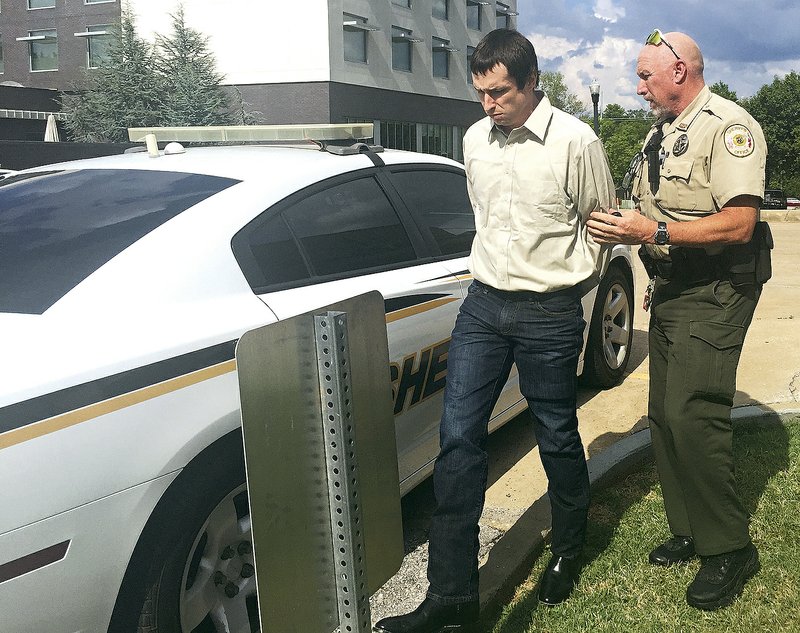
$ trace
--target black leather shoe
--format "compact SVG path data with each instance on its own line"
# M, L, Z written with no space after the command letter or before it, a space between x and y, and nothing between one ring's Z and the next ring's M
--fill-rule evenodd
M674 564L688 562L696 556L693 540L691 537L678 536L674 536L651 551L649 555L649 562L654 565L663 566L670 566Z
M550 607L565 601L572 592L577 583L580 570L580 562L578 557L568 558L561 556L553 555L540 579L538 595L539 602Z
M408 614L381 619L374 626L372 630L383 633L476 633L479 614L479 605L478 601L448 605L442 605L427 597L416 610Z
M730 605L742 591L747 580L757 573L760 568L758 552L754 545L750 543L745 548L714 556L702 557L701 567L692 583L688 587L686 595L687 603L693 607L705 610L714 610Z

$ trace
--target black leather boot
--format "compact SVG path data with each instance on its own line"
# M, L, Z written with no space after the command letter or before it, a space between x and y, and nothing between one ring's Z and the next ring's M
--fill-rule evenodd
M679 536L674 536L651 551L649 555L649 562L654 565L663 566L670 566L674 564L687 562L696 556L693 540L691 537Z
M448 605L442 605L427 597L416 610L404 615L383 618L374 625L373 630L382 633L476 633L479 614L479 605L478 601Z
M688 587L686 597L689 605L702 610L713 610L730 605L742 591L747 580L757 573L760 568L759 555L754 545L750 543L744 548L723 554L705 557L701 557L701 566L694 580Z

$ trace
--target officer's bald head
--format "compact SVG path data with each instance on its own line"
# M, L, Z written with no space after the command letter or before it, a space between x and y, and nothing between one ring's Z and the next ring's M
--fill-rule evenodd
M672 115L676 116L685 109L703 88L705 84L703 77L704 65L703 58L698 46L692 38L685 34L677 32L670 32L661 35L657 43L648 43L642 48L637 63L637 74L640 78L637 88L637 93L649 102L654 113L659 117Z
M698 45L693 39L684 33L676 32L671 32L664 35L664 39L670 43L677 53L681 60L685 62L690 73L698 77L702 78L704 70L704 63L702 54ZM672 51L668 52L672 55Z

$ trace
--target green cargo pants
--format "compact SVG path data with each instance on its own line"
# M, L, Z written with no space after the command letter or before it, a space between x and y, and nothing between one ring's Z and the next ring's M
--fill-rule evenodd
M694 537L696 552L704 557L743 548L749 541L748 516L738 497L735 484L730 413L736 386L736 373L742 346L760 294L760 286L746 286L738 291L726 280L689 287L678 282L658 279L653 296L649 335L650 390L648 411L654 452L670 529L674 535Z

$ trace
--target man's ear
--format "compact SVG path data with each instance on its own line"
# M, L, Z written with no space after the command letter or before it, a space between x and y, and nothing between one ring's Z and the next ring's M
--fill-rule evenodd
M683 83L687 79L688 75L688 68L686 62L683 60L676 60L674 63L673 75L675 79L675 83Z
M528 79L526 83L526 88L530 87L535 90L538 85L539 75L537 71L534 71Z

